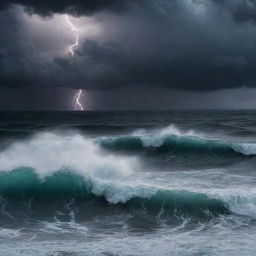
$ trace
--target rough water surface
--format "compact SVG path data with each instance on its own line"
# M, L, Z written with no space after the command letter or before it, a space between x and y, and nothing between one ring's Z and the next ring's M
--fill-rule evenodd
M255 230L256 226L256 176L255 172L256 140L256 113L252 111L192 111L166 112L0 112L0 255L6 256L29 255L59 256L110 255L179 255L183 256L210 255L254 255L256 248Z

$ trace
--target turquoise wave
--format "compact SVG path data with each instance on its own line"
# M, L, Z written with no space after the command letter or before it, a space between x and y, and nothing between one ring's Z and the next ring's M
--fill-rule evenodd
M147 136L123 136L104 138L99 140L100 145L104 148L116 151L145 151L151 153L168 153L183 154L187 153L202 154L204 155L209 154L214 154L220 156L250 156L256 154L256 145L249 147L245 144L234 143L230 142L226 142L219 140L213 140L204 138L188 136L177 136L173 135L167 136Z
M9 172L0 172L0 197L8 200L31 201L47 205L50 201L54 201L58 202L67 198L81 201L85 203L92 202L97 202L104 205L110 205L113 207L124 207L123 210L128 211L132 209L146 209L153 214L158 214L160 210L164 210L168 214L174 214L183 216L188 215L200 217L208 216L209 214L213 216L230 213L225 203L220 200L210 198L205 194L186 191L165 190L161 189L153 190L149 187L139 188L126 187L123 192L121 185L106 184L106 182L99 182L95 185L96 181L92 179L86 179L70 172L58 172L43 179L39 178L37 174L31 169L22 168ZM123 194L123 199L115 201L109 199L109 193L117 193L119 197ZM90 203L90 207L94 207L93 211L97 212L98 207ZM130 194L133 196L128 196Z

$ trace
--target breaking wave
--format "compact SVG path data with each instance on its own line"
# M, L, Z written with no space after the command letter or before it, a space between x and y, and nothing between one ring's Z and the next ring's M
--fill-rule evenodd
M226 214L236 214L256 218L256 193L245 193L244 191L214 190L197 190L191 191L183 189L168 189L149 185L141 183L133 183L126 179L118 180L97 178L90 176L85 177L80 176L69 170L68 172L59 171L48 176L43 179L38 176L32 169L21 168L10 172L0 172L0 197L7 200L30 201L44 204L53 201L59 202L69 198L82 201L84 203L89 203L91 209L86 208L86 211L93 211L95 215L100 212L102 207L108 205L115 207L123 205L126 212L130 209L145 209L154 214L158 215L160 210L170 215L202 217L211 217ZM92 202L97 203L95 207Z
M228 214L229 212L226 204L219 199L209 198L206 194L193 192L182 190L168 190L141 184L130 184L124 181L109 181L88 177L87 178L72 174L71 172L57 172L51 176L45 177L43 181L33 170L25 169L19 169L14 171L0 174L0 189L1 197L9 200L13 199L24 200L31 200L39 202L59 201L62 199L72 198L77 200L81 200L85 203L91 201L97 201L102 199L101 204L122 205L138 209L143 207L149 211L158 213L160 209L164 209L170 214L190 215L201 216L209 214L213 215L222 214ZM97 208L92 209L97 213Z

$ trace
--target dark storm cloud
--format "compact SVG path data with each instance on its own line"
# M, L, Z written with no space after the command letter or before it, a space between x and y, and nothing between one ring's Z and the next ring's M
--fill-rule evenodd
M147 11L151 10L152 12L165 13L172 15L181 9L183 0L2 0L0 4L0 9L5 9L16 4L24 6L29 13L35 13L44 16L55 14L69 13L77 15L89 15L101 10L111 10L120 11L125 9L134 4L143 8ZM219 5L223 7L232 14L233 18L238 21L243 21L256 20L256 0L192 0L194 5L198 5L202 4L210 6L215 5Z
M227 9L229 11L230 11L234 19L239 22L256 21L256 1L254 0L234 0L230 1L224 0L212 0L216 3L221 5Z
M63 1L57 0L1 0L1 4L0 7L3 9L8 7L14 4L18 4L24 6L28 12L33 13L39 14L45 16L51 15L57 13L71 13L79 15L85 14L88 15L101 10L108 9L119 10L123 8L127 5L128 1L118 0L61 0Z
M206 91L224 88L234 88L243 86L256 87L256 26L253 22L256 5L254 1L236 0L213 0L209 1L197 0L153 0L129 1L129 9L126 0L54 1L22 1L15 0L7 2L21 4L28 10L44 16L56 13L73 12L79 15L95 13L95 19L100 21L103 30L101 40L86 40L82 42L74 57L68 56L63 57L55 56L51 61L40 55L40 48L37 40L27 40L26 28L21 25L20 20L15 18L22 9L15 10L7 9L0 14L0 30L3 37L0 37L0 87L67 87L100 89L117 88L137 86L150 86L188 90ZM126 8L126 13L117 11ZM110 8L116 12L109 12Z

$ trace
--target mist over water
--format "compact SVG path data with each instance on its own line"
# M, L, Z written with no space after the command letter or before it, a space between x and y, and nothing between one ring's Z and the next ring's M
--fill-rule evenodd
M0 163L0 255L101 255L252 255L255 250L256 204L256 189L255 161L256 149L255 131L256 118L254 112L246 111L237 112L233 111L194 111L188 112L40 112L0 112L0 136L1 140Z

